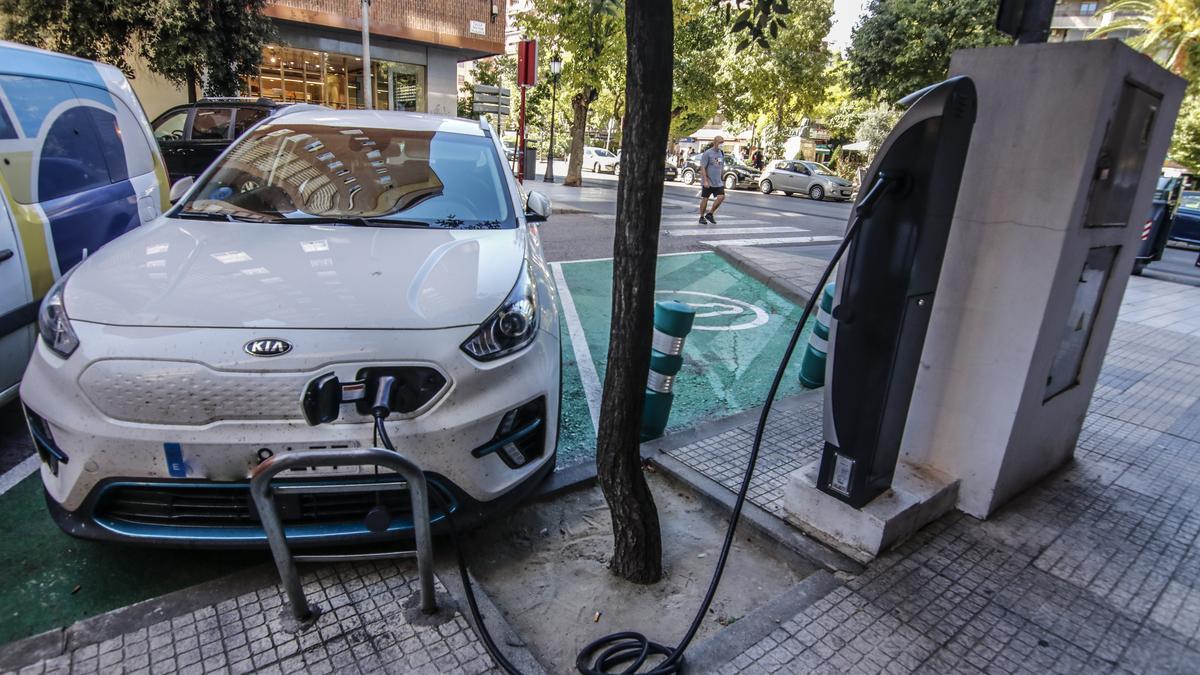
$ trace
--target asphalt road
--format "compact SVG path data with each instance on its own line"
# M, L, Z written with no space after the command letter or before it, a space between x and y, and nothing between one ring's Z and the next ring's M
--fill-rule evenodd
M699 225L699 187L670 182L665 184L659 254L711 250L714 242L760 242L767 240L842 237L851 208L849 203L816 202L801 196L788 197L780 193L764 195L755 190L735 190L728 193L725 201L716 213L717 225ZM541 228L544 249L550 261L560 261L611 257L615 217L616 181L615 177L584 172L586 198L573 199L569 188L555 185L551 197L555 205L586 209L592 213L578 214L555 213ZM788 248L810 245L828 247L829 240L797 244ZM538 182L529 182L526 187L551 192Z

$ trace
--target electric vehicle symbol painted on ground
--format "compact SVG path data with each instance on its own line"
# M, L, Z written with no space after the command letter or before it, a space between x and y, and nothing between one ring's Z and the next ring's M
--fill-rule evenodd
M249 496L249 475L273 455L377 446L371 405L385 386L391 414L385 427L399 452L422 469L461 524L501 511L535 486L555 464L559 412L560 354L556 293L534 223L547 218L549 201L533 192L524 201L490 128L477 123L411 113L307 110L273 116L236 142L167 214L93 254L48 293L38 320L41 337L20 391L38 451L50 510L64 530L80 537L193 546L263 546L266 541ZM371 490L372 483L396 478L357 465L292 470L278 479L361 488L280 497L279 508L289 540L300 545L369 541L412 531L404 491ZM369 526L364 516L384 506L391 521ZM445 522L435 507L434 529Z

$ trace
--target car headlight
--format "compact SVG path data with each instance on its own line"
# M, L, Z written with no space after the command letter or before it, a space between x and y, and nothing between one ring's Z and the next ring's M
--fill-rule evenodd
M511 292L498 309L482 323L479 328L460 346L464 351L477 360L490 361L522 349L534 339L538 326L537 286L529 272L527 265L523 265L521 273Z
M49 349L62 358L66 359L79 347L79 341L70 324L63 299L63 290L65 286L66 276L64 276L51 288L42 301L38 316L38 325L39 333Z

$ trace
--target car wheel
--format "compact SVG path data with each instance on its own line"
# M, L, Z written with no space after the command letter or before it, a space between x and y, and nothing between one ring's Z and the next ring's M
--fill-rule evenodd
M592 172L597 173L601 172L600 171L600 167L599 163L594 163L592 168Z
M693 171L689 169L684 171L682 175L682 182L687 185L692 185L695 180L695 175Z
M819 185L813 185L809 190L808 194L811 199L819 201L823 199L825 194L823 188Z
M772 184L770 180L764 180L759 183L760 191L764 194L770 194L774 189Z
M736 188L737 181L735 175L727 175L724 180L724 187L728 190L732 190Z
M620 164L618 163L613 165L613 172L614 176L619 176L620 172Z

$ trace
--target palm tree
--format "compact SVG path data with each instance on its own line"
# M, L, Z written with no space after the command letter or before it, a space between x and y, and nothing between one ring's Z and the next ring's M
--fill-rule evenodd
M1095 38L1105 37L1120 31L1130 31L1134 33L1127 41L1130 46L1156 58L1162 65L1177 74L1183 74L1187 66L1188 54L1200 38L1200 0L1119 0L1104 9L1116 16L1115 20L1093 32L1090 37Z

